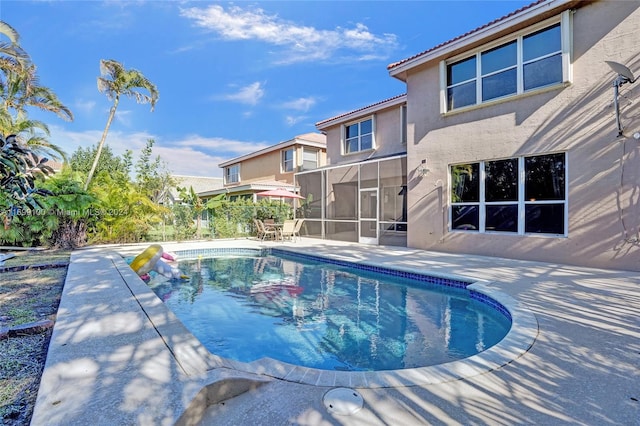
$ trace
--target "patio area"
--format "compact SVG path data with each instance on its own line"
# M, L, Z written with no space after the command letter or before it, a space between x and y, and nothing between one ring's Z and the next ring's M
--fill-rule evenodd
M210 355L123 261L120 256L140 253L147 245L86 248L73 253L33 417L32 425L139 424L149 425L192 424L236 425L241 424L357 425L480 424L583 424L640 425L640 276L637 272L608 270L496 258L431 252L407 248L362 245L304 238L297 242L262 242L251 240L231 240L188 244L189 248L216 247L291 247L322 256L484 280L488 288L507 294L534 313L539 331L530 349L509 363L479 375L428 384L356 388L365 401L362 409L351 415L339 415L326 409L322 397L340 383L305 384L275 378L260 371L240 371L235 362ZM173 252L186 246L165 243L165 249Z

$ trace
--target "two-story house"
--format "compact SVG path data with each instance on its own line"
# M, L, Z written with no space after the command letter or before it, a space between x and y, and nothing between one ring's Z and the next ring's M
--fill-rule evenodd
M544 0L536 2L456 38L388 66L389 75L406 83L405 105L392 128L406 120L406 234L407 247L604 267L640 270L640 110L638 106L640 83L633 84L628 73L640 75L640 2ZM318 123L318 129L326 131L330 165L340 152L340 161L349 157L352 126L367 118L353 113ZM374 113L373 140L385 132L383 121ZM327 187L324 218L330 218L331 182L324 180ZM378 225L378 243L385 244L379 232L385 227ZM323 237L331 238L331 232L324 231ZM360 157L353 163L363 165Z
M315 126L327 136L327 166L319 170L296 174L296 182L306 200L300 213L305 219L305 232L307 236L346 241L357 241L362 243L406 246L407 242L407 208L406 199L407 191L406 154L407 150L406 95L400 95L366 107L319 122Z
M212 190L200 192L199 196L205 199L221 194L227 194L228 198L232 200L239 198L251 198L256 202L256 194L263 191L282 188L297 193L298 189L294 183L294 174L299 171L315 169L322 166L326 163L326 136L320 133L307 133L254 152L220 163L219 167L223 168L223 187Z

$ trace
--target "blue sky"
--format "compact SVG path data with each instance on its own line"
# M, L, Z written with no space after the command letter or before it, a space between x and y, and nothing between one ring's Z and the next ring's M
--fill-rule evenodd
M30 117L45 121L51 129L51 141L71 153L79 146L89 146L99 142L112 103L96 89L100 59L113 59L140 71L158 87L160 97L155 109L123 97L106 141L117 154L132 148L135 159L148 138L155 139L154 155L160 155L174 174L201 176L222 176L218 163L315 130L315 123L405 92L405 84L389 76L386 65L428 49L527 5L530 1L268 1L264 2L152 1L49 1L1 0L0 18L19 32L22 44L37 66L41 84L51 88L72 111L76 120L67 123L53 115L32 110Z

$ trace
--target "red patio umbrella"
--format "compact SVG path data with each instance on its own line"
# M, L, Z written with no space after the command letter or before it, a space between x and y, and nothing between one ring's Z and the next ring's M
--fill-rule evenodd
M263 191L255 194L258 196L272 197L281 198L302 199L306 198L288 190L282 188L278 188L278 189Z

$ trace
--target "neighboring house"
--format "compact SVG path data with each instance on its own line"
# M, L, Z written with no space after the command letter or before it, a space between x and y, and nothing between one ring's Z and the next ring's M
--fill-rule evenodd
M378 139L388 125L395 129L406 117L406 245L416 248L623 269L640 270L640 83L619 85L619 121L623 131L619 135L614 100L614 82L618 75L605 61L613 61L626 65L637 77L640 73L640 2L630 2L541 0L463 35L387 67L390 75L406 83L406 114L397 114L395 123L386 123L374 112L373 141ZM352 114L317 123L318 128L327 132L327 146L330 163L347 161L353 124L366 117ZM322 221L329 218L332 183L326 180L321 183L328 188ZM373 227L364 223L361 211L358 237ZM360 201L364 201L362 177L356 182ZM332 238L332 233L325 229L312 234ZM361 172L364 159L353 157ZM381 222L383 204L380 200L377 221ZM378 232L378 243L385 243Z
M168 198L168 203L171 204L181 203L181 198L179 188L184 189L188 191L192 187L197 195L198 194L218 189L223 187L223 179L218 177L184 176L186 175L172 175L172 177L175 181L175 185L169 189Z
M406 245L406 149L406 95L400 95L366 107L317 123L316 127L327 135L327 167L314 171L296 173L296 182L306 200L301 211L305 219L305 235L315 237L375 244Z
M252 198L256 200L256 193L268 190L282 188L297 193L298 189L294 183L294 176L295 172L315 169L324 165L326 161L326 137L319 133L308 133L293 137L294 138L224 162L218 165L223 169L223 187L215 190L200 192L200 196L206 199L221 194L226 194L229 199L233 200L239 198Z
M55 161L57 160L48 159L45 163L46 166L50 167L53 171L54 174L57 173L61 172L64 166L64 162Z

